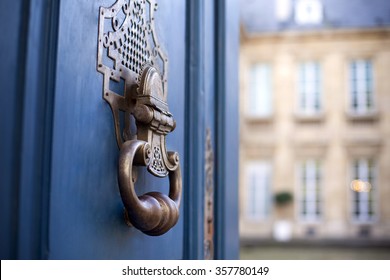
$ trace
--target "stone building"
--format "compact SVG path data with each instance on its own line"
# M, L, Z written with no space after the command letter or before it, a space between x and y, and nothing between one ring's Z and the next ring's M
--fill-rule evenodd
M241 0L240 98L240 232L242 239L273 239L281 240L308 239L390 240L390 2L385 0L358 1L314 0L279 0L275 1L259 0ZM281 198L291 195L293 199L283 205L274 201L277 194Z

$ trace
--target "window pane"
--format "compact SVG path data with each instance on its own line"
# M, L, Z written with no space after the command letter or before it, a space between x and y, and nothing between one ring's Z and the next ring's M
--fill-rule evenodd
M255 116L267 116L271 115L272 111L272 103L271 74L271 70L269 66L265 64L256 64L251 67L250 72L250 85L248 102L248 106L249 114Z
M320 67L318 63L312 61L310 62L306 62L299 65L299 77L298 81L299 103L299 108L301 113L310 114L318 113L321 108L321 101L320 78Z
M355 60L350 63L350 92L351 108L352 112L360 114L364 114L374 107L373 92L373 80L372 65L371 61L367 60Z
M254 220L259 220L267 218L269 214L270 202L271 174L271 167L269 163L264 161L257 162L252 162L248 164L247 169L247 199L246 212L247 218Z
M299 174L301 174L300 187L301 203L300 207L301 219L308 221L314 221L318 220L321 215L321 209L320 205L321 201L321 166L319 162L315 160L306 160L300 164Z
M321 1L315 0L297 0L295 3L295 20L297 24L318 24L322 22L323 18L323 10Z
M375 217L375 206L376 202L375 197L375 187L376 182L375 173L375 164L373 160L369 159L361 159L353 161L353 171L352 180L360 180L365 187L363 191L352 191L352 216L353 220L360 222L368 222L372 221Z

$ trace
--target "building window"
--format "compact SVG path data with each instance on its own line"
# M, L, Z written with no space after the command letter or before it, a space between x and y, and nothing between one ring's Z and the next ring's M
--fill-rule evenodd
M307 160L300 163L298 172L299 176L299 188L300 192L299 209L299 215L302 221L313 222L318 221L321 216L321 163L317 160Z
M271 70L268 64L254 64L250 69L249 97L247 102L248 106L248 112L251 117L269 117L272 113L272 103L271 74Z
M246 181L247 188L246 195L246 215L247 219L252 220L258 221L263 220L268 218L270 210L270 205L271 199L270 195L271 185L271 166L269 162L263 161L249 162L247 166Z
M371 61L367 60L355 60L350 63L350 95L351 109L352 113L356 114L363 115L368 113L374 109L373 84L373 76L372 65Z
M291 0L277 0L275 3L275 11L277 20L281 22L284 22L290 19L292 7Z
M317 0L297 0L295 4L295 22L298 24L319 24L322 22L323 18L323 9L321 1Z
M375 195L377 187L376 184L376 167L374 161L371 159L360 159L354 161L352 167L352 181L351 185L352 209L352 220L356 222L371 222L375 219L376 215L376 202ZM355 184L353 187L353 183Z
M299 83L298 87L299 95L299 113L311 115L320 113L322 108L321 103L321 84L320 79L321 73L320 66L318 62L307 62L299 64Z

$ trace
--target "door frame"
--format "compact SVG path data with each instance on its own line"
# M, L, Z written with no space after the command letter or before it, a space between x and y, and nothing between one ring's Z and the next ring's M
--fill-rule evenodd
M215 26L216 80L216 106L215 110L216 146L214 166L215 174L215 191L214 195L215 231L215 258L220 259L237 259L239 246L238 227L238 112L238 70L239 28L238 1L218 0L216 4L215 15ZM184 183L187 191L184 195L185 215L185 230L186 234L184 259L202 259L204 255L203 237L204 227L203 221L204 213L204 192L199 190L204 190L205 174L205 147L206 137L205 106L206 100L203 89L204 77L202 67L206 58L204 47L204 0L195 1L187 0L187 65L194 65L194 67L187 67L186 125L188 129L186 133L186 166L190 166ZM229 212L223 210L229 208Z

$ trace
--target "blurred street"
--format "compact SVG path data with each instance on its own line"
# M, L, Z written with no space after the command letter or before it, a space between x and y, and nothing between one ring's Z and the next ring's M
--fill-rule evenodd
M358 246L355 247L351 246L340 246L332 245L328 246L324 245L315 245L311 246L284 244L273 244L271 245L265 245L249 247L241 247L240 258L244 260L254 259L259 260L390 260L390 247L372 246L364 246L366 247Z

